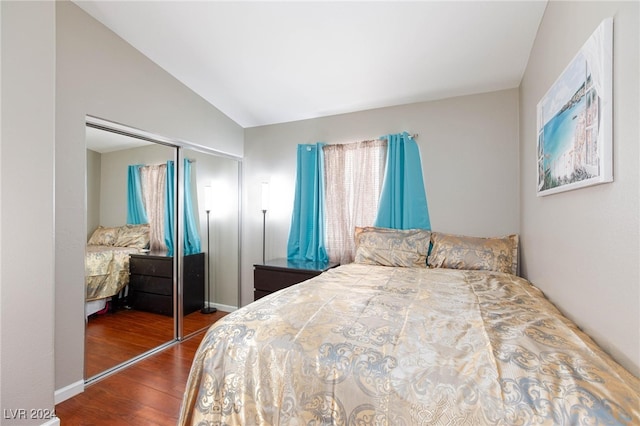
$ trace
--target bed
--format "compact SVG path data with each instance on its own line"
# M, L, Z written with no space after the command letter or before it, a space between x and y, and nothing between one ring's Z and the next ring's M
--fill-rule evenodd
M356 262L329 270L312 279L267 296L224 317L208 330L195 356L182 403L179 424L276 425L555 425L582 424L625 425L640 424L640 381L615 362L550 303L534 285L517 275L517 235L491 240L415 230L398 231L369 228L356 230Z
M149 243L149 224L142 225L127 225L116 227L107 227L99 226L92 234L87 244L85 254L85 271L86 303L85 312L87 317L92 314L104 309L107 301L120 293L129 283L129 254L138 253L147 248Z

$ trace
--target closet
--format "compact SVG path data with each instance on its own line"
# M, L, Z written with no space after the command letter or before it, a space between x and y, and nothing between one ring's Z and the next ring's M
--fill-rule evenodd
M240 192L241 162L239 158L95 117L87 116L86 136L87 158L86 186L87 190L86 222L88 243L95 242L94 234L97 229L118 232L138 226L149 226L149 243L128 254L126 281L117 293L105 298L103 308L85 308L85 381L91 382L208 327L219 315L210 315L212 311L231 312L239 306L240 262ZM134 222L131 215L132 192L130 167L158 166L166 182L156 188L145 182L140 183L141 204L150 218ZM158 205L156 213L150 213Z

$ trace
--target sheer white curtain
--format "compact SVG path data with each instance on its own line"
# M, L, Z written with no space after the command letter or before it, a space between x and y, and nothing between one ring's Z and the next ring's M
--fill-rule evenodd
M166 251L167 247L165 243L164 232L165 201L166 171L166 164L149 165L140 167L140 173L144 204L147 215L150 225L150 250Z
M328 145L323 146L324 160L326 231L326 247L330 260L344 264L352 262L355 256L354 230L356 226L372 226L375 221L384 174L386 158L386 140L373 140L355 143Z

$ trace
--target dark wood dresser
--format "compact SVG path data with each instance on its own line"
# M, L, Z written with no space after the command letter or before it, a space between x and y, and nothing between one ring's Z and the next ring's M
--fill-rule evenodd
M262 264L254 264L254 301L258 299L279 290L301 282L316 276L329 269L339 265L336 263L293 260L281 258L270 260Z
M129 297L132 308L139 310L171 316L173 315L173 258L162 252L152 252L143 254L130 254L130 270ZM202 308L204 297L204 253L184 256L184 276L183 280L184 286L183 307L185 315Z

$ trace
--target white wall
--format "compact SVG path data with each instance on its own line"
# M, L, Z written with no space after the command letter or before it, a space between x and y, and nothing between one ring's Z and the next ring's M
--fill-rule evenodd
M623 365L636 375L640 375L640 320L639 155L639 42L639 2L560 2L552 1L548 5L536 39L520 89L520 107L521 227L523 254L523 271L556 305ZM536 105L600 23L606 17L614 17L613 132L614 182L544 197L536 198Z
M419 134L417 140L421 151L425 183L432 228L439 231L481 236L501 235L518 232L519 223L518 188L518 90L512 89L503 91L345 114L323 118L245 129L245 158L242 289L242 305L253 301L253 264L262 261L262 222L260 181L270 179L270 207L267 213L266 258L285 257L292 209L296 167L296 146L300 143L312 143L320 141L331 143L353 142L403 131Z
M84 247L86 240L86 220L85 173L86 169L85 116L89 114L170 138L188 141L239 156L243 154L243 129L118 37L71 2L55 2L56 22L56 121L55 230L56 234L55 349L55 384L57 390L82 383L84 354ZM72 391L64 395L72 397Z
M0 393L3 425L18 424L23 425L44 424L48 419L32 418L29 409L54 410L54 363L54 194L55 64L55 5L51 2L0 2L1 52L1 91L0 218L0 282L2 290L0 300Z

